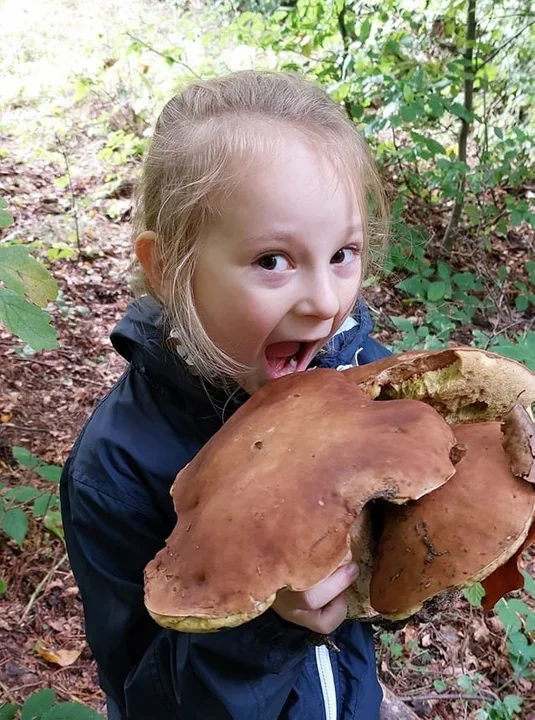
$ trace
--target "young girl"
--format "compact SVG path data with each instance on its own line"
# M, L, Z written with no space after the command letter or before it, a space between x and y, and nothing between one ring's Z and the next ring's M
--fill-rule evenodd
M293 75L248 71L192 85L168 102L159 119L144 168L136 234L138 281L143 291L112 334L113 346L130 362L127 370L87 422L64 469L61 486L63 518L70 560L83 600L88 642L98 663L100 683L107 696L109 720L292 720L379 719L381 698L370 626L347 621L344 593L358 572L350 557L327 579L307 592L281 591L270 611L237 629L205 634L185 634L163 629L152 621L143 604L143 569L168 538L177 520L168 491L176 475L241 403L267 381L312 367L339 367L373 361L388 353L368 336L372 322L358 296L371 246L384 243L387 215L380 181L366 147L349 120L324 92ZM339 651L320 643L321 635L330 635Z

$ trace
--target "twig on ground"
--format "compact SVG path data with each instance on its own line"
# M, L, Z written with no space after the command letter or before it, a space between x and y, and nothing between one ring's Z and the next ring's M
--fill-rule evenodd
M50 433L50 428L44 428L28 426L24 426L11 423L7 422L2 424L5 428L6 427L26 432Z
M471 700L485 702L495 698L494 694L489 693L484 695L480 694L438 693L431 693L425 695L403 696L399 696L399 699L405 702L414 702L430 700Z
M10 691L1 680L0 683L0 689L4 692L5 696L10 702L14 704L18 704L16 700Z
M48 572L45 576L36 587L26 606L19 622L19 624L23 624L24 621L31 609L37 597L43 588L52 576L59 568L68 557L67 553L65 553L60 559Z

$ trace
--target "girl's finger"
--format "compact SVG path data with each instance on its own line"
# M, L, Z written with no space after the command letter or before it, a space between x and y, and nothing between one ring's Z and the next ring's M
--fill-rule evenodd
M297 618L294 622L304 625L315 632L323 634L328 634L332 632L345 620L347 613L347 603L343 595L339 595L319 611L302 612L296 611Z
M354 562L341 566L326 579L317 585L302 593L295 593L296 597L295 599L296 607L305 610L317 610L323 608L327 605L335 598L343 593L356 579L358 575L358 567Z

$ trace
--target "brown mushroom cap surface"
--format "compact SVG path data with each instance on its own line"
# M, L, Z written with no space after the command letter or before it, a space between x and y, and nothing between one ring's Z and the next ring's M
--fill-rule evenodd
M421 608L424 601L447 589L459 588L484 579L515 554L529 533L535 511L535 487L512 473L511 466L513 460L502 446L502 431L500 423L479 424L453 426L458 442L466 447L466 453L456 466L455 475L444 486L415 502L399 508L387 507L385 522L377 549L376 562L371 584L371 605L384 616L393 619L407 618Z
M469 347L435 351L414 351L392 356L376 362L346 370L366 395L372 399L412 398L431 404L449 423L468 423L492 421L500 421L516 403L526 408L535 402L535 374L522 364L499 355Z
M372 402L362 394L346 372L317 370L282 378L266 385L244 404L177 477L172 490L178 522L166 545L145 568L145 603L152 616L162 625L185 631L206 631L238 625L267 610L281 587L304 591L327 577L339 566L348 551L350 527L370 498L384 498L396 503L418 498L445 483L455 471L449 455L456 442L452 430L431 407L414 401Z
M482 583L485 590L485 595L482 601L483 612L490 612L493 608L498 600L510 592L524 587L524 577L520 571L521 560L523 552L535 543L535 521L531 526L530 530L526 539L522 545L510 559L503 565L498 568L489 576Z
M502 424L503 446L509 457L511 470L513 474L535 484L535 428L526 411L517 405L506 416ZM506 563L498 568L482 582L486 593L483 599L483 610L488 613L500 598L510 592L524 587L524 578L520 571L520 566L522 553L535 542L535 521L531 526L530 530L522 545Z

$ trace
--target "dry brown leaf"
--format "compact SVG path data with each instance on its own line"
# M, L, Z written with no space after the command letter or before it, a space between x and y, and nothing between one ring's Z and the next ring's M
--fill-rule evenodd
M36 653L41 657L48 662L56 664L62 667L66 667L71 665L78 659L81 654L82 650L69 650L63 649L56 651L49 650L46 646L41 645L36 647Z
M422 637L420 641L421 647L426 648L432 645L432 641L431 637L429 633L425 633Z

